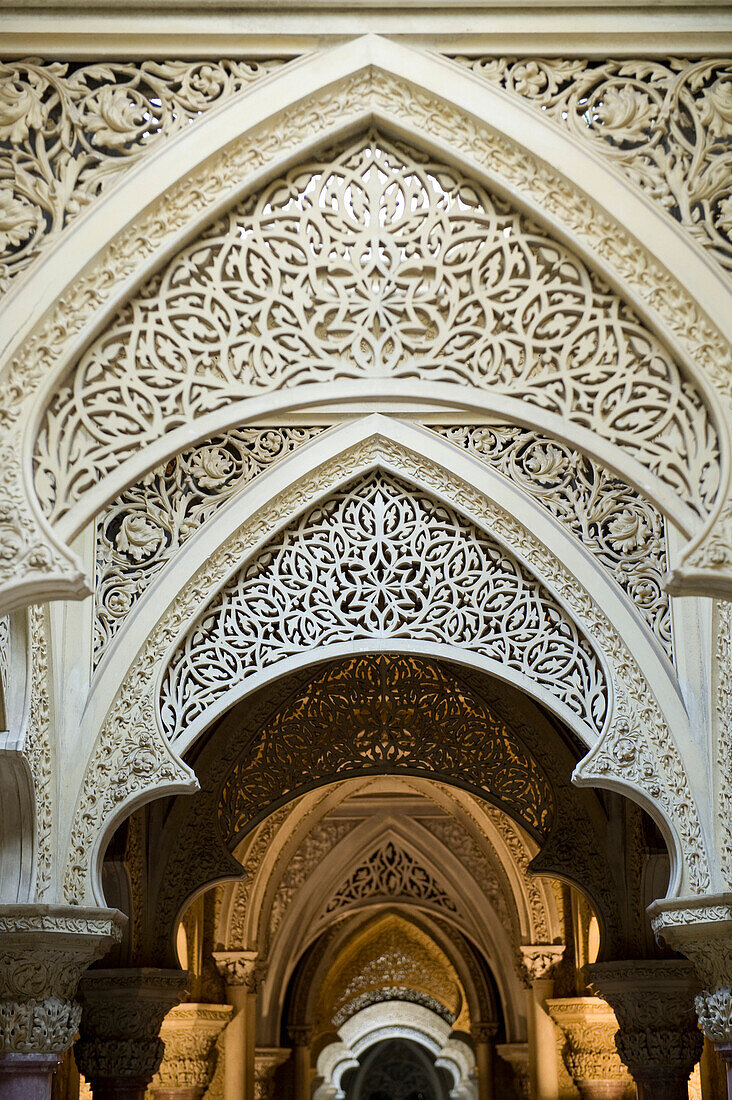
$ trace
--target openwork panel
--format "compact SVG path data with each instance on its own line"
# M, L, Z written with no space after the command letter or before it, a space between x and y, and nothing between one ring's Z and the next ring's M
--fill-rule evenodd
M125 491L104 511L97 524L94 647L95 666L133 607L176 552L215 512L262 472L323 430L319 428L279 428L259 429L237 428L181 453Z
M724 267L732 271L732 63L727 59L640 58L623 60L482 58L455 57L457 62L535 105L548 118L591 144L684 227Z
M445 438L479 458L519 486L566 527L603 566L616 583L621 587L670 657L672 653L672 637L669 598L664 589L667 555L664 518L652 504L611 472L578 450L557 439L514 425L492 423L479 426L446 426L433 429Z
M238 61L109 62L81 65L33 59L0 64L0 291L8 288L11 278L23 271L68 224L160 139L187 127L205 112L248 86L254 79L280 65L280 60Z
M538 684L587 723L593 737L602 729L609 695L602 667L591 645L557 601L515 557L447 505L387 474L376 473L365 476L310 509L233 577L194 622L171 659L161 687L160 712L164 730L173 740L238 684L288 656L355 639L412 639L458 647L485 656Z
M435 662L404 656L363 656L344 661L318 674L274 716L253 733L245 750L222 784L218 813L221 833L231 844L269 807L316 785L357 774L394 773L416 774L462 782L505 807L535 835L544 836L553 820L554 796L549 780L519 737L481 701L467 692L460 683Z
M50 402L35 449L36 488L46 514L56 521L98 480L162 433L237 400L310 383L379 378L453 383L517 397L590 430L630 453L702 514L718 489L718 443L699 391L682 376L666 349L616 293L576 255L519 212L455 169L372 133L364 138L293 169L227 213L183 250L120 311L115 320L87 351Z
M457 907L449 893L436 880L433 874L419 863L417 858L393 840L387 840L376 848L350 873L345 881L340 884L326 904L323 915L329 915L369 899L387 899L408 898L445 909L452 913L457 912Z

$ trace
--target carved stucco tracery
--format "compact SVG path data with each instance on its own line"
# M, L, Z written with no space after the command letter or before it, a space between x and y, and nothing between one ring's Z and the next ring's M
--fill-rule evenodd
M665 519L650 502L603 466L561 440L515 425L491 422L477 426L445 426L433 429L442 436L499 471L520 487L573 533L603 566L628 597L668 654L672 656L672 637L668 595L664 589L664 576L667 570Z
M33 779L35 802L36 885L35 890L37 900L42 901L51 884L54 838L53 759L50 700L49 642L45 608L33 605L29 610L31 677L30 711L24 747Z
M385 474L371 474L320 502L268 545L202 611L171 658L161 687L160 710L162 727L172 741L235 686L290 654L355 638L412 638L454 646L486 656L537 683L585 722L594 735L602 729L610 700L604 672L591 644L549 592L512 555L444 503Z
M276 60L260 60L104 62L81 65L57 61L45 62L34 58L0 64L0 193L0 293L57 238L69 221L75 218L159 142L191 124L204 113L246 88L255 80L283 63Z
M272 124L260 125L179 182L115 239L75 282L74 294L58 301L15 354L0 381L0 422L9 439L1 455L2 496L6 504L0 538L12 547L13 570L9 572L8 558L0 559L0 580L7 589L21 576L35 576L78 593L83 579L66 549L49 541L28 504L20 459L21 417L43 379L59 364L68 360L70 343L111 296L114 287L153 255L169 239L235 185L276 156L297 148L307 135L343 124L369 106L404 122L411 130L446 143L457 155L469 158L509 189L516 189L564 224L633 291L637 292L687 355L728 401L732 393L729 345L675 278L638 245L625 229L517 142L492 132L478 120L462 114L438 95L414 89L408 80L381 71L350 75L336 86L309 95L306 104L293 108ZM727 502L712 531L695 546L687 546L682 559L685 583L723 583L732 558L732 503ZM19 591L8 600L23 598Z
M426 379L510 394L587 428L634 456L702 515L708 511L719 487L718 444L703 398L662 345L622 299L577 256L512 207L457 170L375 133L291 170L222 217L177 256L125 305L51 398L34 448L35 487L46 516L55 523L105 475L164 431L243 398L311 383L363 378Z
M107 507L97 522L94 648L95 665L135 604L176 552L210 517L242 488L279 460L321 432L322 428L271 428L261 429L240 427L220 435L177 455L166 464L152 471L140 482L126 490Z
M387 838L369 853L335 889L323 908L323 915L328 916L367 900L386 899L409 899L444 909L451 913L456 913L458 908L449 891L440 884L430 870L422 866L418 858L393 839Z
M168 782L190 783L190 772L174 762L165 741L155 732L154 701L156 674L173 640L191 620L216 584L220 584L286 517L300 514L330 489L343 484L365 467L382 461L435 490L444 499L464 509L496 537L521 550L561 596L567 608L579 617L600 643L611 670L615 700L613 722L584 776L598 775L631 784L662 806L677 829L688 870L690 889L703 892L709 881L708 864L695 803L668 727L637 663L609 620L578 582L524 527L481 493L406 449L379 437L352 448L292 485L227 540L215 555L208 558L150 633L135 665L130 670L104 723L75 814L65 880L66 897L80 899L89 891L89 860L100 829L128 797ZM120 745L119 722L129 734ZM144 772L135 766L139 756L144 762ZM95 796L101 788L106 792L102 801Z
M420 772L429 777L458 777L511 806L513 813L539 836L548 828L553 818L554 795L545 774L520 739L477 698L467 697L460 683L433 662L408 656L366 656L350 659L322 672L315 671L308 686L251 738L244 753L225 779L218 803L219 828L231 842L269 805L310 785L332 779L335 765L339 776L404 770L406 774Z
M732 151L729 140L732 117L732 67L728 58L638 58L599 60L580 58L472 58L457 56L453 60L535 106L542 114L591 146L672 216L723 267L732 271Z

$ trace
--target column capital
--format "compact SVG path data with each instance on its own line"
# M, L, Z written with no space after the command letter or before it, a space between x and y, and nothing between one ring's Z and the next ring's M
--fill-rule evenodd
M169 1009L160 1029L160 1037L164 1043L164 1056L159 1068L153 1079L151 1088L154 1096L159 1090L182 1089L199 1090L202 1096L210 1083L215 1067L215 1044L220 1034L231 1018L234 1008L230 1005L186 1002Z
M709 1040L720 1046L732 1043L732 894L725 894L655 902L648 909L654 933L659 941L686 955L693 966L701 988L696 995L696 1009L700 1027Z
M295 1047L305 1047L310 1046L313 1036L314 1030L312 1025L307 1024L305 1025L294 1025L288 1026L287 1031L290 1040Z
M75 1056L80 1071L92 1084L122 1079L136 1082L139 1088L146 1086L160 1065L164 1047L159 1035L163 1018L184 994L188 975L186 971L151 968L117 968L92 970L84 976L79 989L82 1006L80 1029L81 1035L75 1046Z
M286 1061L290 1055L290 1050L286 1048L257 1048L255 1053L254 1082L254 1100L272 1100L273 1096L274 1076L276 1069Z
M251 993L256 993L264 975L263 968L256 951L242 950L238 951L221 951L213 952L213 956L216 966L226 985L242 987Z
M126 917L117 910L53 905L0 906L0 1055L7 1056L17 1054L60 1055L71 1046L78 1029L81 1009L74 999L78 983L85 969L120 941Z
M471 1024L471 1037L475 1043L488 1043L493 1042L499 1029L499 1024L495 1021L478 1021Z
M607 1002L597 997L549 998L546 1003L549 1014L562 1031L566 1039L563 1058L568 1071L582 1095L595 1095L607 1093L611 1084L617 1085L616 1092L621 1094L625 1086L630 1083L630 1077L618 1054L615 1043L615 1036L618 1026L614 1011Z
M534 982L549 977L552 969L562 958L566 948L564 944L534 944L534 945L520 945L520 974L525 985L530 985Z
M702 1037L698 1029L694 1008L694 994L699 987L692 965L685 959L645 960L595 963L585 967L589 988L611 1004L617 1018L619 1029L615 1039L618 1053L638 1084L653 1078L655 1088L661 1079L685 1083L701 1053Z

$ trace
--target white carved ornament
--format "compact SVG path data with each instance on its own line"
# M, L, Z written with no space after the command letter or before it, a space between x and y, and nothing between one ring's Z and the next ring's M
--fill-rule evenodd
M580 58L455 58L460 64L535 105L544 116L588 142L682 225L725 269L732 270L732 66L728 58L685 59L672 57L595 60Z
M669 485L694 511L707 512L719 486L717 437L698 389L682 376L666 349L615 292L563 244L459 171L372 134L312 162L299 165L227 213L138 292L88 350L50 400L35 447L35 485L46 515L55 522L102 477L167 430L240 399L309 383L372 378L414 379L471 386L520 398L579 425L622 448Z
M27 59L0 64L0 291L7 290L11 278L24 270L59 234L67 224L115 181L161 138L172 135L196 120L201 114L245 88L254 80L282 63L277 61L107 62L83 65Z
M670 657L672 653L672 637L668 595L664 590L664 575L668 569L664 518L650 502L599 463L562 441L518 426L492 422L481 426L447 426L434 429L449 440L484 461L519 486L575 535L625 593Z
M8 615L0 617L0 730L4 730L8 723L7 703L11 655L11 640L10 619Z
M171 658L161 686L160 711L164 732L173 740L236 685L290 655L357 638L410 638L460 647L485 656L536 682L586 722L593 739L602 727L608 704L608 690L602 667L592 647L561 606L514 557L452 509L420 490L412 489L390 475L374 473L320 501L235 575L198 616Z
M94 641L94 664L98 662L104 650L142 594L184 543L222 506L243 487L274 463L323 430L319 428L236 428L182 453L151 472L140 482L126 490L102 513L97 524Z

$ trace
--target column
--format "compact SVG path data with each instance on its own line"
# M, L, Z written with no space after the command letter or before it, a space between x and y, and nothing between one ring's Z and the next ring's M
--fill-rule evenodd
M52 1076L63 1053L71 1047L78 1028L81 1009L75 998L78 982L86 967L104 955L120 939L126 918L116 910L48 905L0 906L0 1094L4 1100L50 1100Z
M494 1022L478 1022L473 1024L471 1032L475 1050L478 1091L478 1100L493 1100L495 1090L494 1075L494 1051L495 1039L498 1029L498 1024Z
M693 965L699 986L695 1000L695 1008L700 1028L725 1064L728 1100L732 1100L732 893L672 901L655 902L647 908L657 939L687 956Z
M552 1018L562 1031L566 1040L562 1057L582 1100L621 1100L631 1081L630 1077L618 1054L615 1043L615 1034L618 1028L616 1017L610 1005L598 997L578 997L547 1000L547 1008Z
M310 1045L312 1040L313 1030L308 1024L288 1027L288 1035L293 1045L294 1073L294 1100L310 1100L311 1092L311 1058Z
M256 951L235 951L214 952L213 956L218 970L225 982L227 999L234 1009L234 1016L226 1032L225 1081L224 1092L225 1100L254 1100L256 1027L257 1021L257 991L261 975Z
M516 1095L522 1100L530 1100L531 1084L529 1065L529 1047L527 1043L507 1043L496 1045L495 1050L496 1054L511 1067Z
M163 1018L185 993L187 971L151 968L90 970L83 978L79 990L82 1007L80 1038L75 1045L74 1052L79 1070L91 1085L94 1100L142 1100L163 1056L164 1046L160 1033Z
M685 960L638 960L598 963L585 967L589 987L610 1004L616 1015L619 1027L615 1040L619 1055L635 1080L639 1100L688 1100L688 1079L701 1054L703 1041L696 1022L693 996L696 984L692 966Z
M559 1091L557 1041L555 1025L548 1012L545 1001L553 996L554 986L551 970L561 960L566 945L526 945L521 947L523 980L526 987L527 1025L529 1048L529 1066L532 1100L557 1100Z
M287 1048L261 1048L256 1050L255 1055L254 1090L254 1100L275 1100L274 1087L274 1076L277 1068L285 1062L291 1053Z
M160 1032L165 1047L162 1062L153 1079L150 1091L154 1100L200 1100L211 1082L216 1064L216 1041L233 1014L232 1005L187 1002L173 1007L164 1019Z

